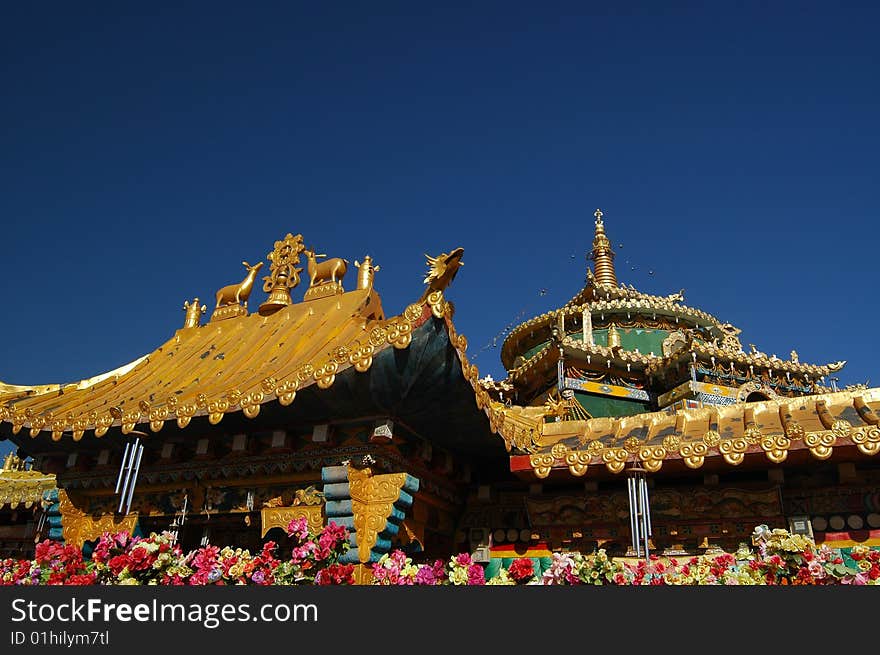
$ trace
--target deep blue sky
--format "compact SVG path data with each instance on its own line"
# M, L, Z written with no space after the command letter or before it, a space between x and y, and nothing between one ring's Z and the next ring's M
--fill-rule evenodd
M800 2L722 3L445 3L147 3L57 3L5 3L0 18L0 146L3 306L0 322L0 380L21 384L67 382L115 368L156 348L183 324L182 302L197 295L210 305L216 288L242 279L241 260L263 260L275 241L291 231L329 255L361 260L368 252L381 267L376 280L387 314L396 314L421 295L424 257L462 245L466 263L448 293L481 372L503 377L499 356L502 328L562 304L582 287L596 206L603 209L621 280L645 291L666 294L685 288L686 302L743 328L742 342L785 358L793 347L809 363L849 360L840 383L880 382L877 342L877 226L880 9ZM266 295L255 287L250 306L255 309Z

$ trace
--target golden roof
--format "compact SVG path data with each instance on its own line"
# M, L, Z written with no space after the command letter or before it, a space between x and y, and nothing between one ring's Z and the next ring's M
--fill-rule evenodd
M701 467L707 458L721 458L729 465L740 465L748 454L763 454L772 463L782 463L791 451L806 450L819 460L829 459L835 448L854 446L860 454L872 456L880 453L880 387L707 408L647 413L626 417L544 422L547 410L539 407L507 409L496 402L490 413L491 426L501 434L508 449L527 454L530 467L538 478L546 477L555 468L567 469L572 475L583 476L590 466L604 465L611 473L620 473L629 462L653 472L659 471L665 461L676 460L693 469Z
M38 387L0 386L0 419L13 423L13 433L28 427L33 437L45 429L57 440L66 432L78 441L86 430L95 430L97 436L103 436L111 426L121 426L123 434L132 431L136 425L149 423L151 430L157 433L168 419L184 428L194 416L207 415L212 423L218 423L227 412L241 411L251 419L259 413L261 404L277 399L283 406L292 403L298 389L314 384L324 389L332 385L336 374L348 368L364 371L371 366L373 354L385 347L406 348L414 323L422 317L423 305L412 305L401 315L384 321L367 318L377 313L379 298L373 289L361 289L287 306L266 317L255 313L179 330L156 350L120 370L71 385L46 385Z
M226 413L241 411L248 418L257 417L263 404L277 400L284 407L293 402L298 390L314 385L325 390L332 385L337 374L350 368L363 372L371 367L374 355L387 348L408 348L413 330L432 316L447 320L450 341L463 358L466 338L456 335L450 320L452 309L442 293L461 265L462 248L428 258L427 288L417 302L407 307L401 315L386 319L372 281L378 268L368 256L358 267L357 289L346 293L341 284L347 261L337 258L316 264L317 255L303 244L302 236L288 234L269 255L272 273L264 279L269 298L256 313L247 313L247 303L260 262L253 266L243 261L248 273L243 281L217 290L217 307L207 325L198 324L206 308L196 300L185 303L186 321L173 337L150 353L118 369L74 383L27 386L0 383L0 422L10 422L13 435L26 428L33 438L45 430L56 442L66 434L78 442L89 429L102 438L114 425L127 435L142 423L157 433L168 420L184 429L195 416L207 416L211 424L220 422ZM300 281L299 254L308 256L311 282L303 303L292 303L289 291ZM465 358L461 363L466 378L479 396L487 394L477 382L476 369L470 369Z

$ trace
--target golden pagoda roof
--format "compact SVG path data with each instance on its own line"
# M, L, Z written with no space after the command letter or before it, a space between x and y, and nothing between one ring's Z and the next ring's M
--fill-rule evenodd
M52 474L47 474L31 469L26 469L19 459L13 454L9 453L0 472L0 507L8 506L14 508L21 504L26 507L30 507L40 502L43 497L43 493L56 488L56 477Z
M628 463L656 473L667 461L679 461L691 469L701 468L706 459L720 458L732 467L741 464L747 454L762 454L772 463L782 463L792 451L805 450L821 461L830 458L835 448L853 446L862 454L872 456L880 453L880 388L871 388L698 409L678 410L674 414L661 411L624 417L544 422L549 410L541 407L508 409L496 403L490 414L491 427L501 434L508 450L523 453L531 470L539 478L547 477L553 469L567 469L572 475L583 476L591 466L603 465L612 473L622 472Z
M576 318L587 311L593 316L626 314L628 318L635 316L672 319L687 326L701 328L707 339L706 343L695 342L687 353L694 353L707 359L714 356L722 361L773 369L782 372L805 374L817 379L841 369L847 362L841 361L820 365L774 359L758 351L748 352L714 345L708 341L714 339L722 343L732 334L739 334L739 330L728 323L724 323L711 314L684 304L684 288L677 293L661 296L646 294L624 284L618 284L614 273L613 256L608 245L601 217L602 213L597 209L596 237L590 256L597 268L596 276L588 268L586 285L562 307L538 315L514 327L505 338L501 350L501 358L511 380L521 379L523 374L546 363L555 363L555 359L547 354L551 344L530 356L526 362L516 362L517 355L521 354L523 340L534 333L552 329L561 319ZM622 362L644 366L647 374L654 374L678 359L678 355L663 357L619 351L616 358ZM601 347L578 343L573 339L563 338L562 343L569 349L589 354L595 354L616 361Z

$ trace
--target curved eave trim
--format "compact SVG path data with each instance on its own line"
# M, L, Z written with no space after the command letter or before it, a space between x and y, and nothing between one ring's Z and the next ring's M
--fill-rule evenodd
M629 313L639 315L670 318L682 320L689 326L705 328L721 336L720 324L717 318L700 310L680 304L661 296L650 296L636 292L632 297L624 296L608 300L600 299L589 304L589 309L592 315ZM569 305L540 315L514 328L503 342L501 352L502 362L508 369L517 353L513 351L520 348L520 343L526 332L548 328L562 311L566 317L576 316L584 311L586 305L582 303L578 305Z
M728 363L732 362L744 366L752 366L762 369L770 369L779 372L811 375L816 379L842 369L846 362L841 361L824 365L816 365L769 358L762 354L755 354L742 352L736 353L705 344L695 344L690 350L680 351L672 355L660 358L653 358L646 370L647 374L654 375L669 367L684 361L693 359L693 353L697 355L698 361L709 361L713 356L718 361Z

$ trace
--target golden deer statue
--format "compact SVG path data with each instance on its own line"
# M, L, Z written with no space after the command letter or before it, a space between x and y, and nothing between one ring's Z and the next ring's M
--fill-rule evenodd
M245 309L247 308L247 302L252 289L254 280L259 269L263 266L263 262L259 262L252 267L248 262L244 261L242 263L248 271L247 275L241 283L224 286L216 292L217 309L218 307L242 303Z
M332 258L322 262L318 263L316 259L328 256L325 254L315 254L314 250L306 249L302 251L306 255L307 261L307 269L311 279L310 288L325 282L331 281L335 283L340 282L344 276L347 270L347 260L340 258Z

